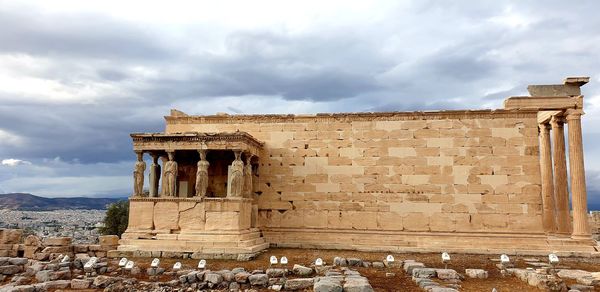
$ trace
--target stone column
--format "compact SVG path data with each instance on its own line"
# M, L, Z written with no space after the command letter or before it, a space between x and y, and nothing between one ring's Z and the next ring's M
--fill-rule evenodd
M569 156L570 180L572 196L573 216L573 227L572 238L577 239L591 239L591 232L588 220L587 198L584 163L582 139L581 116L584 113L580 110L568 110L566 118L568 125Z
M146 164L143 160L143 151L135 151L137 156L137 160L134 166L133 176L134 184L134 188L133 195L136 196L143 196L144 174L146 168Z
M160 186L159 196L165 196L166 193L165 188L165 170L164 165L165 167L167 160L168 162L168 157L164 156L165 155L160 155L159 157L162 162L162 166L163 166L161 169L160 176L162 179L162 181L159 181L159 188Z
M150 167L149 182L149 197L158 197L159 195L159 189L158 191L160 177L161 175L161 168L158 162L159 155L156 153L151 153L152 161L152 163Z
M570 227L571 223L569 209L569 204L567 180L566 157L565 150L564 127L563 129L564 119L560 116L553 116L551 120L552 132L552 138L554 145L553 149L554 173L554 194L556 206L557 235L566 237L570 236Z
M244 167L244 188L243 186L244 197L251 198L252 198L253 190L253 185L252 178L253 180L252 166L251 162L253 155L247 152L246 157L246 163Z
M555 233L556 229L555 216L554 187L553 182L552 157L551 150L550 127L549 123L539 124L540 136L540 164L541 168L542 190L543 222L544 230L548 233Z

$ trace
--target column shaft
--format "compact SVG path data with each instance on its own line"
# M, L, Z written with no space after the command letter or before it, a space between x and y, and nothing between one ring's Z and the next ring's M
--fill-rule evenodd
M556 230L555 213L554 190L551 149L550 129L550 125L546 124L539 124L540 134L540 164L541 168L542 190L543 222L544 230L548 233L554 233Z
M570 217L567 178L567 173L565 147L564 128L563 129L564 121L562 117L554 116L551 121L554 147L552 154L553 154L554 168L554 192L556 207L557 234L564 236L570 236L570 231L571 220Z
M567 111L569 150L570 181L571 185L573 213L573 230L572 237L575 239L591 239L591 231L589 225L587 211L587 196L585 180L585 175L583 151L582 138L581 119L582 111Z
M159 186L159 182L161 174L160 169L161 168L159 164L158 163L158 158L159 158L157 154L152 153L151 155L153 160L153 161L150 167L149 182L149 197L158 197L159 192L158 188Z

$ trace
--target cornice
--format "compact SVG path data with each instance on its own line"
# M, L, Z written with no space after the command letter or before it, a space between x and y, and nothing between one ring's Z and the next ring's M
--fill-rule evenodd
M166 124L223 124L246 123L282 123L305 122L340 122L363 121L382 121L423 120L460 119L495 118L535 118L538 110L508 110L499 109L495 110L457 110L435 111L395 112L372 112L350 113L321 113L313 115L274 114L256 115L217 115L195 116L165 116Z

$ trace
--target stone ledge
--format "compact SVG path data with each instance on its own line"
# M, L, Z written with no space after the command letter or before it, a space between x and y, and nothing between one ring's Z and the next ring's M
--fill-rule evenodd
M208 123L220 123L224 124L239 123L261 123L265 122L274 123L304 122L341 121L369 121L380 120L391 121L427 120L452 119L461 118L466 119L489 118L529 118L536 114L536 110L505 110L501 109L495 110L487 109L489 110L453 110L431 111L399 112L377 112L349 113L333 113L329 114L322 113L314 115L287 115L281 114L259 115L218 115L196 116L165 116L166 125L179 124Z

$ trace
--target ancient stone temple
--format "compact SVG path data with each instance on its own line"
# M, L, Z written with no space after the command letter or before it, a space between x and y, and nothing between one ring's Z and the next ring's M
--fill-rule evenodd
M583 99L579 88L590 78L566 78L564 84L528 86L530 96L506 98L503 109L412 112L345 113L307 115L229 115L191 116L175 109L166 118L166 130L160 133L136 133L131 135L138 158L133 175L134 193L130 200L129 226L121 241L120 250L176 251L203 255L218 254L253 254L269 246L402 251L502 252L510 253L595 252L587 217L587 204L581 126ZM143 156L152 157L152 163L147 168ZM143 191L147 178L148 192Z

